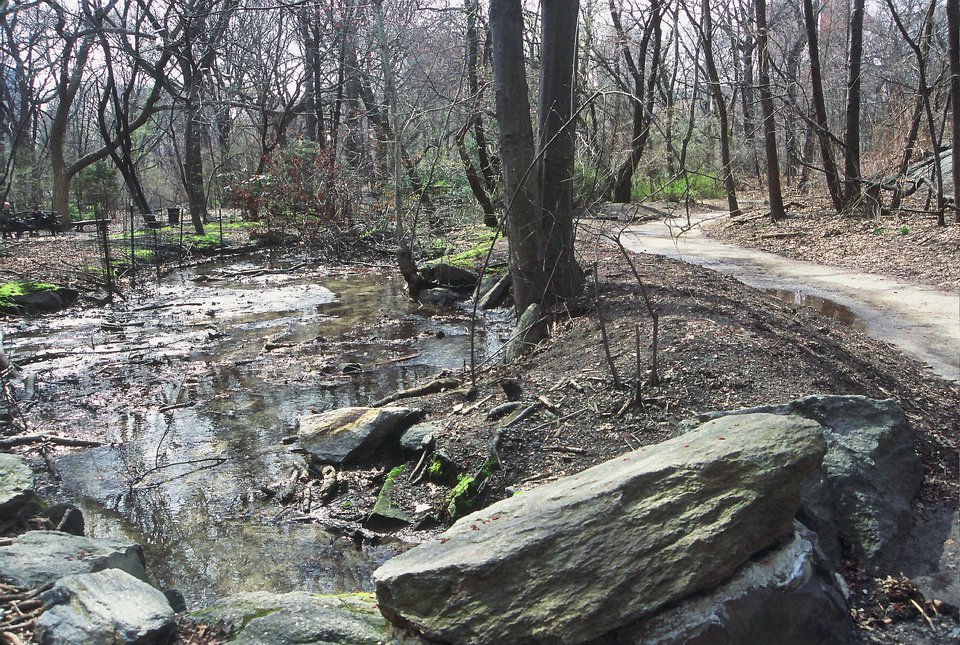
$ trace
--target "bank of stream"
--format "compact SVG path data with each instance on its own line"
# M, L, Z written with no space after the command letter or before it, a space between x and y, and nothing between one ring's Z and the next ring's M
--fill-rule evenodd
M304 460L284 440L293 434L298 414L368 403L443 370L461 370L470 352L468 305L438 308L410 301L401 278L389 269L332 272L293 261L284 264L222 263L177 272L114 310L76 310L54 317L22 321L6 336L8 352L37 373L37 387L51 390L32 414L46 430L107 441L108 445L47 459L61 482L51 481L46 493L57 500L73 502L83 510L91 537L122 537L143 545L156 584L181 590L192 607L240 590L340 592L370 589L370 572L403 547L397 542L359 548L313 524L298 524L273 498L271 488ZM509 333L505 315L493 314L481 322L476 340L480 357L497 349ZM349 499L339 500L341 515L350 520Z

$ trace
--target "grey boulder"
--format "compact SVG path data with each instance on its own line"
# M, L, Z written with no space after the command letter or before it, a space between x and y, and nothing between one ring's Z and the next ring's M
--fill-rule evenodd
M28 532L14 539L12 544L0 548L0 579L18 586L34 588L44 586L68 575L97 572L108 569L119 569L141 580L147 580L142 549L139 545L117 540L88 538L57 531L38 530Z
M222 622L237 628L230 642L239 645L269 643L273 645L312 643L363 645L377 645L384 642L394 630L377 609L373 594L366 593L335 595L315 595L304 592L277 594L266 592L244 592L224 598L211 607L190 613L192 619L206 624Z
M341 464L352 461L358 461L370 456L388 440L395 437L420 417L420 411L408 408L396 407L370 408L366 407L346 407L318 414L301 416L298 420L298 432L301 445L318 463Z
M414 425L404 432L400 438L400 444L403 449L412 452L419 452L428 447L435 437L442 431L442 427L430 422L422 422Z
M825 557L817 547L817 536L797 522L794 533L783 544L750 560L730 580L713 590L684 599L675 606L609 634L601 639L603 645L662 645L685 644L738 645L742 643L776 643L780 645L841 645L848 642L851 626L846 600L834 573L826 564Z
M32 498L34 491L34 476L32 471L23 459L15 455L0 452L0 517L13 516Z
M711 413L709 417L761 412L800 416L817 421L823 426L827 449L822 468L809 476L802 493L801 520L818 533L824 551L835 561L839 558L841 539L850 545L853 552L873 574L898 574L900 548L911 527L911 502L919 490L923 475L921 463L913 447L913 438L909 423L898 403L894 399L876 400L861 396L817 396L806 397L780 406L769 406L728 413Z
M820 464L825 448L819 424L795 417L758 414L709 422L688 435L629 453L587 470L502 501L459 520L437 540L419 546L385 563L373 574L381 610L395 624L412 627L427 637L452 643L570 643L587 641L659 610L663 606L723 582L749 558L791 532L802 478Z
M512 286L511 275L507 274L494 281L488 288L482 290L482 294L478 301L478 307L483 310L489 310L501 306L504 302Z
M118 569L109 569L94 573L70 575L59 580L53 588L41 595L46 610L39 619L37 625L38 641L45 645L70 645L76 643L111 645L127 644L148 645L166 641L165 637L173 629L175 613L163 593L144 582Z

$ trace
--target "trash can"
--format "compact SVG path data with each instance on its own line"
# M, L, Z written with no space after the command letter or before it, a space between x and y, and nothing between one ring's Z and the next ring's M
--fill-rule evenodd
M181 213L181 209L177 207L171 207L167 208L168 218L168 223L171 225L175 225L179 224L180 220Z

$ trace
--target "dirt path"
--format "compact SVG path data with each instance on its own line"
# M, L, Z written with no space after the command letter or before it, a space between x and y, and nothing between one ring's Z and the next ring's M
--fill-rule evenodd
M652 222L626 229L622 238L626 247L637 252L653 253L704 266L732 276L755 288L794 291L835 302L847 308L861 320L867 333L880 340L891 344L928 365L937 375L960 382L960 294L937 290L899 279L858 272L852 269L786 258L775 254L709 239L702 233L701 226L716 215L702 214L691 220L694 226L688 227L686 218Z

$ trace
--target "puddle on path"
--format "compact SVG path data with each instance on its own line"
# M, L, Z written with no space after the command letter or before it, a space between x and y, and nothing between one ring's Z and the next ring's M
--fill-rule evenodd
M391 272L334 277L255 272L263 268L245 263L187 271L167 279L147 302L106 316L124 332L101 330L103 318L86 313L24 327L8 335L14 354L63 354L44 362L42 380L68 387L85 409L68 408L52 413L49 424L96 424L112 444L61 458L56 463L63 481L59 497L83 507L90 536L127 538L143 545L151 573L159 586L179 588L192 606L201 606L222 595L242 590L350 592L371 587L370 573L401 546L364 547L362 551L312 525L289 524L276 517L283 507L264 499L261 488L285 477L293 464L303 460L280 441L293 433L298 415L349 405L363 405L445 369L460 370L469 359L468 309L437 309L408 300L403 282ZM476 338L480 356L496 351L509 334L505 314L493 314ZM119 400L133 383L140 401ZM359 363L363 371L344 375L344 363ZM217 281L193 283L201 275ZM265 350L267 340L277 347Z
M806 293L800 290L791 289L765 288L764 292L786 302L812 308L824 315L854 329L865 330L866 326L863 320L848 307L830 299Z

